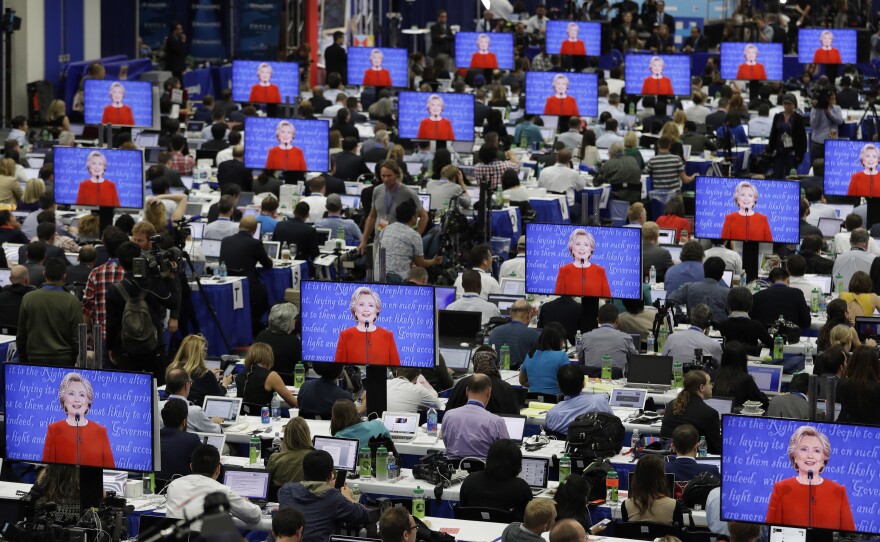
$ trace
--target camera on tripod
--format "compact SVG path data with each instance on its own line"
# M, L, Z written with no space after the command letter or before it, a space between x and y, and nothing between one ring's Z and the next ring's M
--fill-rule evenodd
M830 100L832 93L830 89L822 87L818 87L813 93L812 98L817 101L815 107L818 109L823 110L827 109L830 105Z
M158 278L166 278L173 272L181 268L182 257L182 253L181 249L175 246L165 250L160 248L160 244L163 240L161 234L150 238L151 245L151 249L143 254L142 258L135 258L133 261L133 273L135 278L145 278L149 277Z

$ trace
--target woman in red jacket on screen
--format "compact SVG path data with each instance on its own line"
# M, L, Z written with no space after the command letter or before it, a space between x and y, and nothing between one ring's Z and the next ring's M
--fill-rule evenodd
M442 114L445 106L444 100L437 94L432 94L428 99L426 103L426 108L429 113L429 117L422 120L418 129L417 139L444 140L455 140L455 137L452 124L449 119L442 118Z
M828 437L811 426L801 426L791 436L788 446L788 457L797 475L793 477L782 480L774 484L770 498L765 522L774 525L786 525L810 527L833 530L854 531L855 526L845 486L836 483L826 478L822 478L821 474L827 465L831 452L831 445Z
M378 49L373 49L370 54L371 67L366 70L363 77L362 85L367 86L375 86L388 87L392 86L390 71L382 67L384 59L384 53Z
M650 59L649 67L652 74L644 79L641 94L644 95L673 95L674 93L670 78L662 75L663 70L666 64L660 56L655 56Z
M473 53L471 58L470 65L470 69L498 69L498 63L495 54L489 51L490 42L490 38L488 34L480 33L477 39L477 52Z
M258 67L257 74L259 82L253 85L249 96L249 102L258 103L281 103L281 97L279 89L276 85L271 83L271 79L273 72L273 68L267 63L261 63Z
M578 228L573 231L569 238L567 246L570 254L574 261L561 267L558 272L554 290L554 294L563 295L572 295L611 298L611 293L607 277L604 268L589 261L595 251L596 243L594 236L582 228Z
M400 366L400 361L393 333L375 325L382 308L382 301L379 295L368 287L362 285L353 292L349 307L352 315L357 323L354 327L343 330L340 334L334 360L336 362Z
M112 104L105 106L102 117L102 123L123 126L134 126L135 122L131 108L123 103L125 95L125 88L120 82L113 82L109 88L109 96Z
M753 44L747 44L744 49L743 54L746 61L740 64L737 71L736 79L741 80L766 80L767 76L764 66L756 61L759 52L757 47Z
M552 83L555 93L546 100L543 114L548 115L571 116L579 116L578 106L575 98L566 94L570 86L570 80L564 74L558 74L553 77Z
M108 468L116 468L106 428L86 418L95 397L91 383L75 371L65 375L59 386L58 400L67 417L49 425L43 450L42 463L59 463Z
M838 49L832 47L834 37L832 32L828 30L824 30L820 35L821 47L815 50L812 64L840 64L842 63L840 54Z
M104 178L107 166L107 159L100 151L93 151L88 156L86 166L91 177L81 182L78 189L76 200L76 205L111 207L116 207L120 205L119 199L114 182Z
M854 196L875 197L880 196L880 180L877 169L880 162L880 150L874 143L868 143L862 147L859 156L859 161L863 167L863 171L856 172L851 177L847 193L848 196Z
M583 41L578 39L579 28L576 22L570 22L567 27L568 38L562 41L559 54L561 55L586 56L587 54Z
M265 169L272 170L283 170L306 171L307 167L303 152L300 148L293 146L292 143L295 138L296 132L295 126L291 122L283 119L276 127L276 138L280 144L270 149L266 162Z
M772 235L767 217L754 211L759 195L757 188L748 181L742 181L736 187L733 198L739 210L726 215L721 232L721 238L748 241L773 242Z

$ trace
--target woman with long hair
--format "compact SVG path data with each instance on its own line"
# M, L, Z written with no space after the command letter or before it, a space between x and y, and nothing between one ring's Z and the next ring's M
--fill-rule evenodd
M744 346L738 342L734 341L725 344L721 360L720 368L714 374L713 395L733 398L733 408L739 407L747 401L760 401L762 406L765 411L769 405L769 399L758 387L756 383L747 370L748 357Z
M338 153L343 151L342 146L342 136L340 131L336 130L330 130L328 135L329 139L329 155L331 156Z
M302 417L293 417L285 426L281 450L271 455L267 467L270 473L271 483L279 487L289 482L303 482L303 459L313 448L309 426Z
M683 520L682 511L679 502L672 498L665 473L665 463L660 456L648 454L638 460L629 489L627 499L622 502L621 511L623 521L647 521L668 524L682 524Z
M23 195L19 204L18 205L16 210L21 211L35 211L39 209L39 199L46 191L45 181L39 178L33 178L27 181Z
M500 149L503 151L509 150L513 142L512 136L507 133L502 113L496 109L492 109L487 113L486 122L483 131L484 135L494 131L498 136Z
M519 370L519 383L533 392L556 394L560 393L556 375L559 368L570 363L565 351L567 341L565 328L557 322L551 322L546 324L542 330L534 350L526 358Z
M360 447L369 446L370 438L381 437L390 438L390 433L384 425L383 420L377 419L363 422L354 403L348 399L339 399L333 405L331 412L331 418L330 429L331 435L343 438L358 438Z
M684 375L683 387L671 404L667 404L661 427L661 436L671 438L673 431L681 424L692 424L701 436L705 436L710 454L720 454L722 446L721 437L720 419L717 411L706 404L704 400L713 397L713 384L709 374L701 370L691 370Z
M848 290L840 293L839 298L847 302L849 312L854 316L870 316L874 314L875 309L880 309L880 296L873 292L873 282L868 274L863 271L856 271L851 277Z
M57 138L62 131L71 131L70 123L66 111L66 105L64 101L60 99L53 99L48 108L46 116L48 126L53 136Z
M753 304L753 297L750 291L745 286L737 286L731 288L728 294L727 307L729 318L716 326L727 343L738 342L745 350L746 354L756 356L760 355L761 347L772 348L773 340L762 322L751 318L750 314Z
M596 144L597 139L595 131L589 129L583 130L581 144L578 155L583 163L594 170L601 166L601 162Z
M572 519L580 523L587 533L591 533L592 523L588 508L588 500L591 489L591 485L584 476L577 474L570 474L566 481L560 484L554 496L556 504L557 516L555 520Z
M880 356L875 348L861 347L855 351L846 367L845 377L839 384L837 390L837 399L841 405L841 411L837 421L842 422L873 425L880 425Z
M532 498L532 493L527 482L518 476L522 469L522 453L518 442L506 438L495 441L489 448L486 459L485 470L470 474L462 484L460 494L460 505L467 507L489 507L513 512L512 516L515 521L521 521L527 504Z
M431 179L440 179L441 172L444 167L452 163L452 156L450 152L446 147L437 149L431 162Z
M49 464L38 474L35 487L40 489L40 496L37 503L41 504L54 503L56 507L55 516L63 524L75 524L82 516L82 510L80 504L80 486L79 467L70 465Z
M244 361L245 370L235 376L237 396L243 398L243 412L256 416L261 407L269 407L275 393L292 408L296 408L298 404L296 399L288 389L279 374L273 370L274 360L272 349L268 344L256 342L249 348Z
M332 130L336 130L340 132L343 138L350 137L360 138L359 130L351 121L351 114L350 110L343 106L337 113L334 122L330 128Z
M831 332L834 327L841 324L851 328L851 333L852 347L858 347L862 345L857 333L853 325L853 318L849 310L847 302L842 299L835 299L828 303L826 310L826 323L820 328L817 340L817 350L821 352L825 350L831 346ZM869 346L876 346L876 341L869 339L865 342Z
M205 362L208 347L207 341L203 335L198 334L185 337L178 350L173 362L169 365L168 370L175 368L183 368L193 381L188 398L192 403L202 405L205 396L216 396L225 397L227 393L226 388L232 380L232 374L221 378L219 368L214 371L209 370Z

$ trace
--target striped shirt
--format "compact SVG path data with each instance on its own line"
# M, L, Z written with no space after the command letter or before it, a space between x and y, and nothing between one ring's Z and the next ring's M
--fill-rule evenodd
M654 189L681 189L680 172L684 171L684 164L679 156L672 154L657 154L648 161L646 168L646 173L652 177Z

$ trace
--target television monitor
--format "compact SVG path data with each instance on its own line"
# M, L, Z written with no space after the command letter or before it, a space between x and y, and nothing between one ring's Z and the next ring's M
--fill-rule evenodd
M586 73L540 72L527 72L525 85L526 91L526 101L525 110L526 114L557 116L598 116L598 82L596 74Z
M325 120L310 120L275 118L245 117L245 166L254 169L325 172L329 170L329 154L327 142L329 137L329 123Z
M408 54L407 49L367 47L348 47L347 52L347 76L349 85L355 85L385 87L397 87L404 88L408 87Z
M783 49L781 43L739 42L721 42L720 47L721 76L725 79L766 81L778 81L783 80Z
M601 22L589 22L558 20L548 20L546 28L546 51L550 54L577 56L599 56L601 52Z
M625 83L628 94L641 95L668 95L687 96L691 94L690 73L691 55L626 54L625 59L626 68Z
M747 522L796 527L809 527L847 532L880 533L876 512L880 507L880 478L875 477L877 460L874 451L880 435L880 427L751 416L728 415L722 418L722 465L721 520ZM812 485L807 473L813 470Z
M233 100L237 102L264 103L276 104L285 102L289 96L291 104L299 94L299 64L295 62L285 62L250 60L234 60L232 64L232 86Z
M786 243L796 243L800 240L799 225L800 182L796 181L768 180L709 177L698 176L696 180L695 194L695 234L697 238Z
M642 298L641 230L634 228L603 227L534 223L528 223L526 227L526 236L530 240L526 252L526 292L534 294L576 295L592 297L638 299Z
M857 29L849 29L800 28L798 32L798 62L804 64L857 64Z
M153 104L152 83L147 81L127 81L87 79L84 83L84 115L86 124L110 124L118 126L139 126L148 127L153 126Z
M154 417L154 398L157 394L152 374L33 365L5 364L4 368L6 459L20 461L102 467L108 469L147 472L157 470L153 436L158 434L158 426ZM81 445L76 446L78 432ZM75 427L79 416L79 430Z
M880 175L878 175L878 165L880 165L880 144L872 142L843 140L844 139L827 139L825 146L825 163L824 192L829 195L875 197L880 196ZM839 218L845 218L844 214Z
M502 69L509 70L514 68L514 46L512 33L478 32L457 32L455 36L455 64L457 68L484 69Z
M874 316L855 316L855 326L860 342L864 342L868 339L877 339L880 335L880 317Z
M435 293L433 287L426 286L305 281L301 287L301 297L303 360L313 362L333 362L430 368L435 366ZM364 332L365 322L369 331Z
M463 94L401 91L398 95L398 112L400 137L408 139L474 141L474 98L472 94Z
M144 184L143 153L137 150L102 149L55 146L54 150L55 200L56 204L60 204L93 207L112 207L141 210L144 206Z

